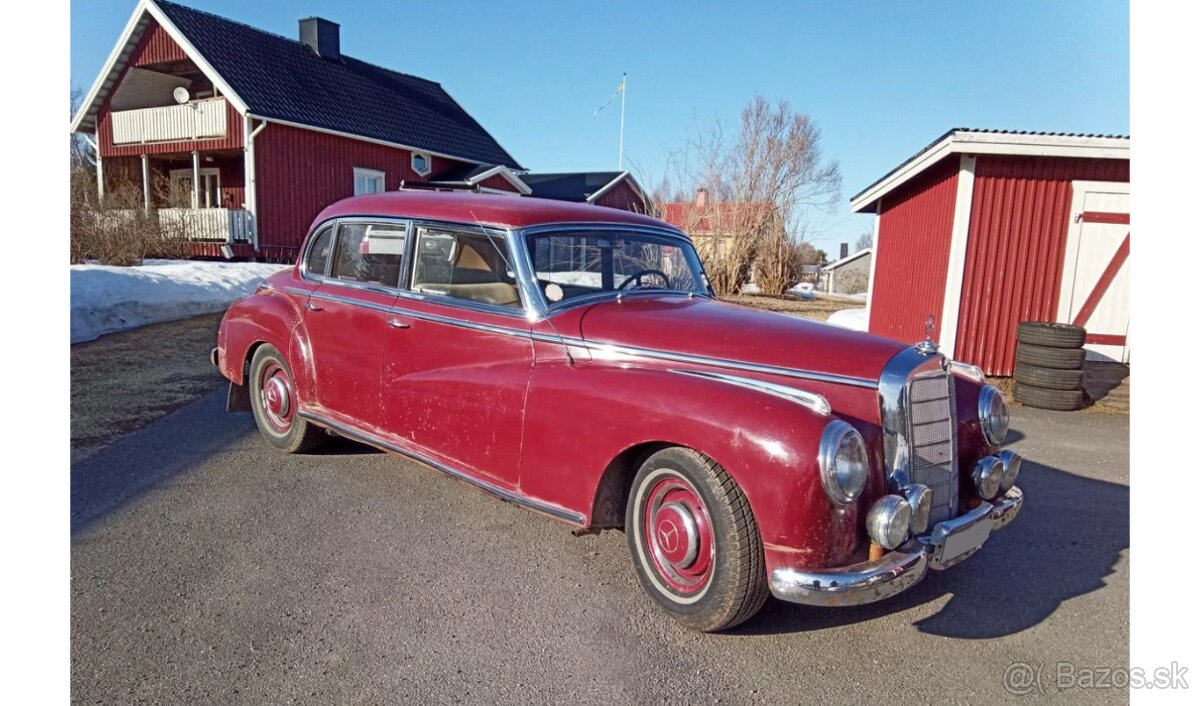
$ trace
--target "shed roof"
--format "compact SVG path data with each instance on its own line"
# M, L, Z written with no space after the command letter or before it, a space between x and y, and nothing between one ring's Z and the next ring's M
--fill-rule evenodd
M881 197L900 186L951 154L959 153L1107 159L1129 159L1130 136L1069 133L1014 131L971 128L952 128L925 147L851 198L851 210L855 212L871 212Z

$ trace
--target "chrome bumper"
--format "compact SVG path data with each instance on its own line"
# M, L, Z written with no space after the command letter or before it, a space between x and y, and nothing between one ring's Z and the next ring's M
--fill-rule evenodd
M921 580L929 569L941 570L957 564L975 553L982 544L951 556L945 556L946 549L953 548L953 539L974 533L986 535L1005 526L1015 518L1023 506L1024 497L1019 488L1013 487L1003 497L992 503L985 502L970 512L939 524L927 535L913 540L877 560L832 569L814 570L779 568L772 573L770 584L773 595L782 600L809 605L829 607L867 604L888 598L910 588Z

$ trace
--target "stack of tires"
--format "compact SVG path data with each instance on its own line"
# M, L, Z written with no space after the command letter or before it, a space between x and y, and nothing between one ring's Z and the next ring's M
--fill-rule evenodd
M1020 322L1017 331L1017 339L1014 396L1019 403L1038 408L1067 411L1078 410L1085 406L1085 395L1083 389L1083 365L1085 353L1082 347L1087 333L1082 327L1066 324L1035 322Z

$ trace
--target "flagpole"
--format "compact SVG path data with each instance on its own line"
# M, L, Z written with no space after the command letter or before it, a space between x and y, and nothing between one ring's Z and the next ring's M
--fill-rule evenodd
M626 88L626 74L623 73L621 88L621 112L620 125L619 152L618 171L623 171L623 146L624 136L625 114Z

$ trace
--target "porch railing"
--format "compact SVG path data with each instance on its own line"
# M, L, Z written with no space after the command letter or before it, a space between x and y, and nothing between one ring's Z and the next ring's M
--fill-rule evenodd
M190 140L225 136L227 129L227 117L226 102L224 97L190 102L185 104L123 111L113 111L112 116L113 138L114 144L122 144Z
M202 209L179 208L165 208L150 211L150 217L155 218L165 237L180 237L192 241L213 241L233 243L252 243L254 239L254 219L251 211L240 209L208 208ZM126 225L143 212L139 210L108 210L97 213L95 217L102 223L108 223L117 226Z
M231 242L253 242L253 217L250 211L241 209L209 208L196 209L180 208L158 209L159 224L165 228L176 228L190 240L217 240Z

